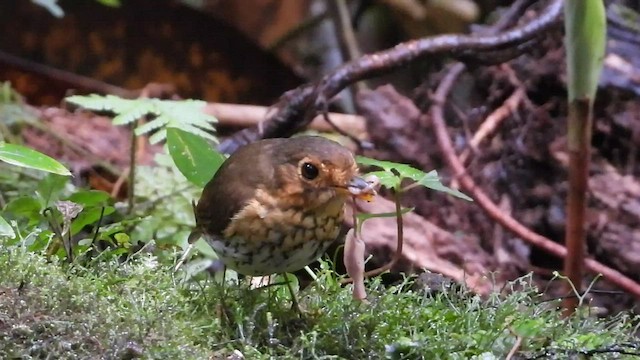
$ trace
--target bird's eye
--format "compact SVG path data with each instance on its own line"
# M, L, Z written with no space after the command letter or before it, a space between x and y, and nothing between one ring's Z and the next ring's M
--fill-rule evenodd
M317 167L309 162L306 162L302 164L301 169L301 173L303 177L309 180L313 180L314 179L319 175L319 171Z

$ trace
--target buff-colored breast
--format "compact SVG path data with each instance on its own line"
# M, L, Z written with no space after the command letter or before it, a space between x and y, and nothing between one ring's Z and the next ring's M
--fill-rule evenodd
M338 236L343 219L344 197L334 196L324 205L314 209L305 211L300 208L283 206L281 202L272 201L266 193L260 193L234 216L232 220L221 236L207 236L208 241L225 265L243 274L256 276L295 271L318 259Z

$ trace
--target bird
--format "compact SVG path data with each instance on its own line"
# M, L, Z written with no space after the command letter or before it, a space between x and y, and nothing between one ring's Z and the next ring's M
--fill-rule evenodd
M298 271L318 259L336 239L343 235L342 226L346 200L352 196L370 201L376 192L367 181L361 177L352 152L338 143L320 136L299 136L291 138L279 138L260 140L240 148L226 160L206 185L198 202L194 206L197 232L206 240L226 267L246 276L262 276Z

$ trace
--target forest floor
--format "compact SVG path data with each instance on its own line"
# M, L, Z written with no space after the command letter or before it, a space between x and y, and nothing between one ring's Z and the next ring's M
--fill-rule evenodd
M171 271L175 264L168 254L183 241L192 223L190 202L198 193L193 187L177 195L172 192L182 187L159 156L164 148L140 140L136 158L141 167L139 200L165 217L128 219L118 211L103 227L122 226L133 240L156 239L160 263L144 252L122 265L112 258L89 265L66 265L24 248L25 240L0 243L0 345L0 358L72 354L67 358L240 358L237 351L247 358L381 357L467 358L489 354L501 359L516 350L523 358L564 357L579 354L599 356L637 351L635 321L626 316L638 313L639 298L621 289L615 279L600 277L590 270L581 287L588 290L578 316L563 320L554 299L574 295L563 292L562 259L506 228L496 218L512 218L527 229L559 245L564 242L567 173L565 57L560 30L554 31L523 55L499 65L468 64L451 87L443 110L446 131L455 155L475 184L473 191L486 195L498 210L492 214L485 207L416 188L404 195L403 204L416 210L405 216L405 251L391 274L367 282L371 305L353 303L349 288L341 287L323 262L319 279L300 290L303 317L293 312L283 289L254 289L242 282L225 290L199 276L192 284ZM587 219L589 258L638 283L640 279L640 164L637 157L640 140L640 57L635 43L611 32L595 108ZM2 91L3 139L12 137L67 164L76 177L59 192L90 188L112 193L114 202L125 202L128 187L123 182L130 160L130 130L114 126L109 117L74 110L61 101L73 83L84 91L115 89L129 95L149 95L105 86L96 74L97 84L30 66L23 67L0 56L0 75L27 99L18 102L6 86ZM358 93L354 101L372 148L360 153L370 157L410 164L426 171L436 169L447 185L463 189L462 180L450 167L434 115L434 94L443 83L452 65L444 60L432 59L402 70L401 76L424 79L413 87L387 84ZM254 50L239 55L265 65L234 78L233 60L206 76L229 87L224 89L179 88L191 79L205 78L204 74L161 76L178 87L150 85L165 99L187 94L213 94L226 101L268 104L301 80L271 57ZM20 199L38 192L46 180L29 173L0 172L2 209L18 217L32 210ZM397 244L395 219L376 219L366 223L363 232L373 267L388 261ZM359 206L366 212L391 212L393 206L384 190L377 201ZM436 286L417 276L426 270L443 275L461 285ZM235 133L239 126L222 125L219 132L222 137ZM127 78L120 84L149 85L137 78ZM32 216L24 225L46 227ZM168 180L159 185L157 179L166 175ZM108 69L94 64L88 68Z

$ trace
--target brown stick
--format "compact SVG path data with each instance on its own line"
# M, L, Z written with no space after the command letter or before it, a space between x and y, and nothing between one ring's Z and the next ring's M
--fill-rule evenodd
M270 116L271 108L262 106L219 103L209 103L204 107L204 112L217 118L220 124L229 126L246 127L254 126L259 124ZM364 118L361 116L337 113L328 113L332 121L337 126L349 133L361 139L368 137ZM317 131L330 132L334 130L333 126L326 122L321 114L318 114L308 127Z
M465 168L456 155L445 125L444 116L444 105L456 79L465 69L465 64L457 63L450 68L438 87L433 97L434 102L430 109L431 120L439 145L446 160L463 187L486 213L491 218L522 239L560 258L565 258L568 250L563 246L549 239L530 230L512 217L502 213L499 207L480 189L466 172ZM592 259L586 258L585 262L587 269L595 273L599 273L616 285L637 297L640 298L640 284L620 272Z

